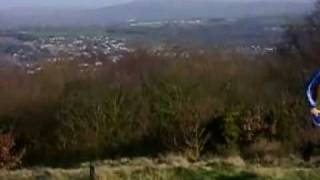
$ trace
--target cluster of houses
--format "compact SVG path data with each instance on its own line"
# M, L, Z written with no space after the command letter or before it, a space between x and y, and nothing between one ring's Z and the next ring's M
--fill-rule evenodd
M179 46L169 46L165 44L161 44L159 45L149 49L148 53L152 55L160 57L173 58L182 58L189 59L191 56L190 51L188 51L188 49L183 48Z
M103 65L103 62L101 61L101 57L108 57L106 59L110 60L115 63L121 59L124 55L134 51L134 49L127 47L125 40L116 40L104 35L94 36L88 36L82 35L77 37L63 36L52 36L44 38L40 38L35 40L23 42L21 48L17 47L15 51L12 53L12 57L20 62L25 62L24 65L27 70L27 74L35 74L43 69L37 65L36 65L38 61L34 60L45 60L49 62L70 61L79 60L79 69L83 69L89 66L89 63L83 63L83 60L90 62L90 65L98 67Z
M238 53L246 54L261 55L272 54L277 52L277 48L272 46L268 46L254 45L250 45L248 46L239 46L234 48L234 51Z
M116 40L104 35L96 36L86 36L82 35L77 37L52 36L44 38L43 37L32 41L27 41L16 47L14 52L12 52L12 55L15 59L22 60L49 59L51 61L55 61L58 57L65 56L63 57L84 58L94 58L100 55L118 56L119 55L133 51L133 49L128 48L124 40Z
M133 19L128 20L128 23L130 27L142 27L157 28L162 27L168 25L177 25L175 26L184 25L201 25L208 22L208 20L207 19L203 19L199 18L199 19L181 20L173 20L155 21L137 21Z

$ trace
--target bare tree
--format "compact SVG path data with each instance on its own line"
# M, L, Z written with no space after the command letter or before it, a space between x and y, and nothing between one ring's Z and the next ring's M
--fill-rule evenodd
M295 51L299 53L303 58L307 60L313 64L315 63L319 64L320 62L320 0L317 0L316 4L315 2L315 7L312 13L306 16L303 22L302 22L292 25L289 26L286 34L287 44L289 45L290 49Z

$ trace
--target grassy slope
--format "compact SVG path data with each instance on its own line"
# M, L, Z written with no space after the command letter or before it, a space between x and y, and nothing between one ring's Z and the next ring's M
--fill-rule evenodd
M256 165L249 165L238 159L220 160L214 159L191 163L184 159L177 157L164 160L159 159L153 160L145 158L135 159L131 160L125 159L117 161L105 161L95 163L95 172L97 180L111 179L120 180L171 180L179 179L188 180L200 180L204 179L213 180L256 180L272 179L283 180L301 180L306 179L311 180L316 179L320 179L320 173L317 168L313 168L292 166L280 166L264 167ZM53 179L62 180L72 179L70 180L82 180L89 179L89 164L84 162L80 167L72 169L62 169L38 168L13 171L4 171L0 172L0 179L18 180L35 180L40 179L49 180Z

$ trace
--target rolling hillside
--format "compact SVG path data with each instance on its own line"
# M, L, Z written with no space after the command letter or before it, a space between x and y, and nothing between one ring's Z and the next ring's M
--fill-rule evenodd
M0 22L2 27L13 26L53 25L54 26L76 26L99 25L103 25L126 22L128 19L145 20L183 19L204 17L217 18L231 18L280 15L291 14L302 14L311 10L313 4L304 2L282 1L264 1L242 2L227 2L203 0L190 0L186 1L178 0L171 1L167 0L137 0L132 2L98 9L88 9L84 10L74 9L38 9L22 8L7 10L3 10L0 13Z

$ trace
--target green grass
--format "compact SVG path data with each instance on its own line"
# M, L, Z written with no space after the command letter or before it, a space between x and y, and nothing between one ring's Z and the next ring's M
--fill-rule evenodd
M96 168L96 179L99 180L109 179L114 180L315 180L320 179L320 173L318 169L298 168L263 167L252 166L242 167L234 167L228 166L191 168L173 167L168 167L164 168L158 167L135 167L127 166L113 167L101 166ZM84 180L89 179L89 168L81 168L79 169L49 169L25 170L12 171L9 175L0 171L0 179L18 180L53 180L51 179L60 180Z
M266 179L266 178L255 175L257 174L242 171L240 172L235 172L223 170L196 170L184 169L176 168L178 169L171 170L167 170L156 172L146 172L142 171L133 173L131 177L129 177L129 179L137 179L135 180L142 179L169 179L176 180L174 179L193 180L230 180L261 179Z
M304 171L290 172L284 174L281 176L272 177L274 176L272 174L266 175L261 174L244 170L237 171L229 169L224 169L204 170L202 169L198 170L194 170L179 168L168 170L143 170L134 172L128 176L122 176L121 178L125 179L138 180L144 179L151 180L163 180L167 179L174 180L229 180L313 180L320 179L320 174L314 171L308 172L310 171Z
M270 171L270 174L261 174L257 172L242 170L228 169L230 168L223 169L221 168L209 170L199 169L194 170L190 169L180 168L176 168L174 169L164 170L146 169L133 172L130 174L120 173L120 179L141 180L141 179L152 180L213 180L313 180L320 179L320 173L316 172L316 170L306 171L303 170L299 171L295 171L281 172L284 174L273 176L274 172Z

